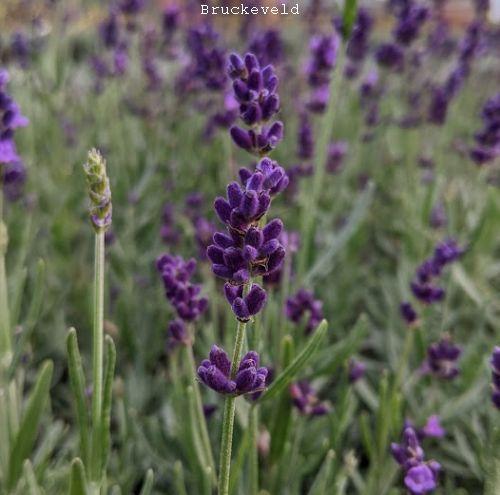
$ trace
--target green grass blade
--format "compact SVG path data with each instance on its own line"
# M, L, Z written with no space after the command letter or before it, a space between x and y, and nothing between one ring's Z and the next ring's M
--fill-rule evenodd
M72 462L70 475L70 479L68 495L88 495L88 489L85 472L84 466L80 458L75 458Z
M310 338L308 343L304 348L276 379L260 399L260 401L264 401L274 397L277 395L288 385L307 363L317 349L321 341L325 335L328 327L327 321L323 320Z
M29 495L42 495L42 491L38 484L33 467L31 462L28 458L24 463L23 467L24 479L26 485L28 489Z
M77 420L80 436L80 448L82 457L88 464L90 451L89 450L89 410L87 404L85 393L85 379L82 364L81 356L79 350L76 330L72 327L68 333L66 342L67 346L68 362L69 374L71 386L75 402L75 407L77 416Z
M351 33L355 20L357 12L357 0L346 0L344 4L342 20L342 33L344 40L348 39Z
M154 481L154 474L152 469L149 469L146 474L145 480L141 490L140 495L150 495L152 492Z
M103 403L102 414L102 419L101 423L102 427L102 471L105 472L110 446L110 420L112 400L112 392L116 359L116 351L114 343L111 337L107 335L105 338L105 345L106 365L104 377Z
M46 361L42 366L30 398L17 435L13 443L10 458L7 479L7 486L8 490L12 490L16 485L21 474L24 460L28 458L32 450L35 443L38 427L43 413L49 397L49 391L52 377L53 365L52 361Z

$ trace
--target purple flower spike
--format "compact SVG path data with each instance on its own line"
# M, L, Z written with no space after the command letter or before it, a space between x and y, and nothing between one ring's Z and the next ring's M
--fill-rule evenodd
M186 327L185 322L179 319L176 319L170 322L168 329L169 337L170 344L173 346L178 345L183 345L188 344L190 340L188 332Z
M411 427L406 427L403 433L403 439L401 444L391 443L391 451L394 458L398 464L400 464L404 472L404 479L405 487L409 490L412 495L421 495L432 492L437 486L438 475L441 468L439 463L433 460L425 462L425 454L419 442L417 432Z
M261 392L265 387L265 383L268 372L267 368L259 366L260 359L258 354L254 351L248 352L242 359L234 380L230 378L231 362L228 356L224 350L215 345L213 345L209 355L209 359L202 362L197 371L198 376L203 383L217 392L224 395L244 395L242 394Z
M490 362L492 370L492 396L492 401L495 407L500 410L500 346L495 346L493 350L492 356Z
M175 308L178 315L181 319L188 322L196 320L206 309L208 305L208 299L200 296L201 286L196 284L191 283L190 279L195 271L196 265L196 261L193 259L186 261L181 257L164 254L157 259L156 266L162 277L167 298Z
M266 293L258 284L253 284L247 295L243 297L243 286L233 286L227 282L224 287L226 298L231 305L232 309L238 320L244 322L249 321L251 317L255 315L261 311L265 304L267 299Z
M322 302L314 298L314 294L312 292L305 289L300 289L297 293L286 301L285 312L287 318L295 323L299 323L307 312L309 316L306 327L306 333L309 333L315 330L323 318Z
M366 365L360 361L352 360L349 362L348 379L351 384L355 383L359 380L365 375L366 369Z
M451 337L446 336L436 343L430 345L427 351L427 359L423 366L431 373L441 379L451 380L457 377L459 373L457 362L461 354L461 348L453 343L450 338Z
M316 392L307 381L304 380L293 384L290 387L290 393L293 403L300 413L300 414L310 416L319 416L327 414L329 410L328 404L320 402L316 394Z

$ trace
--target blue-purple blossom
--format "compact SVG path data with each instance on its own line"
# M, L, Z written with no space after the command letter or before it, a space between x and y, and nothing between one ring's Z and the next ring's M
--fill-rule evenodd
M340 41L336 33L328 35L314 35L311 39L309 48L310 50L310 56L306 66L306 74L308 82L311 87L311 95L308 102L308 109L314 112L324 112L328 103L329 97L329 85L332 71L336 65L337 57Z
M367 56L369 45L369 37L373 28L374 20L371 14L366 8L360 7L358 10L356 19L352 28L351 34L347 44L346 53L348 58L354 63L358 64Z
M304 380L291 384L289 389L293 404L302 415L311 416L321 416L327 414L331 408L325 403L320 401L314 389L309 382Z
M323 303L318 299L316 299L311 291L301 288L296 294L287 299L285 309L285 313L288 319L295 323L299 323L307 313L308 317L305 329L307 334L315 330L323 318Z
M201 285L190 282L196 268L196 261L192 259L185 261L182 257L163 254L156 260L156 266L162 278L165 290L166 297L174 307L179 317L183 320L188 322L196 320L206 309L208 305L207 297L201 296Z
M270 29L256 33L250 42L248 50L256 56L260 64L264 66L281 62L284 56L284 45L280 31L275 29Z
M391 449L392 455L398 464L402 467L404 474L404 483L406 487L412 495L423 495L431 492L437 487L438 477L441 468L440 464L433 460L425 461L425 454L419 442L416 431L411 427L406 427L403 433L403 438L401 444L391 443Z
M251 317L259 313L265 305L267 298L266 292L257 284L252 284L247 294L243 294L243 285L234 285L227 282L224 286L224 290L225 296L238 320L245 322L249 321Z
M216 345L213 345L209 355L209 359L205 359L198 368L197 373L200 380L211 389L223 395L239 395L255 393L261 391L265 388L265 383L268 371L266 367L260 367L260 359L258 354L254 351L250 351L242 358L237 371L234 377L231 376L231 362L226 352L221 348Z
M475 136L476 145L470 151L470 156L477 165L483 165L494 160L496 157L500 156L500 93L497 93L486 101L482 111L483 127Z
M399 70L402 68L404 61L404 53L403 49L396 44L397 43L388 42L383 44L378 47L375 53L375 58L377 63L382 67L389 69Z
M348 150L348 143L344 141L338 141L330 143L328 147L326 169L328 173L332 174L336 174L340 172L343 166L343 163Z
M492 354L490 362L492 371L492 391L491 396L493 404L496 408L500 410L500 346L495 346Z
M418 315L416 311L410 302L406 301L400 304L400 312L403 319L408 325L413 325L417 323L418 319Z
M410 45L418 36L422 27L429 15L429 11L427 7L416 2L410 1L406 7L402 9L398 16L398 20L395 28L393 32L394 38L400 43L404 45Z
M350 384L355 383L359 380L365 375L366 371L366 365L360 361L355 360L351 359L349 363L348 374L348 380Z
M456 378L459 374L459 369L457 365L458 360L462 352L461 347L454 344L449 336L445 336L439 341L430 345L427 350L427 358L423 366L423 371L430 373L435 376L442 379L449 380Z

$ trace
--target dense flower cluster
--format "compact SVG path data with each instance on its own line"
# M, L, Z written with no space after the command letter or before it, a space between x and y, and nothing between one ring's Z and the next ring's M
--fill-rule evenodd
M310 111L321 113L325 111L329 98L329 84L332 71L336 64L339 45L339 37L335 33L328 35L317 35L313 36L310 42L310 57L306 67L306 73L309 85L311 86L311 95L307 105Z
M404 472L404 481L405 487L409 490L412 495L421 495L432 492L437 486L438 478L441 467L439 463L433 460L425 461L425 455L418 439L417 434L413 428L407 426L403 433L402 444L391 443L391 449L392 455L396 461L402 468Z
M315 299L314 294L310 291L302 288L293 296L287 299L285 309L285 313L288 319L295 323L299 323L307 312L308 318L306 326L306 332L309 333L315 330L323 318L323 305L322 301Z
M268 369L264 367L259 367L260 363L259 355L254 351L250 351L242 358L235 376L231 378L231 362L226 352L216 345L213 345L209 355L209 359L203 360L197 371L199 379L206 385L218 393L225 395L239 395L255 393L264 390Z
M412 291L415 297L424 303L429 304L442 300L445 294L444 289L438 286L433 283L434 279L440 276L445 266L459 259L464 252L463 248L459 247L455 240L449 239L438 244L435 249L433 256L422 263L418 268L414 279L411 284Z
M9 75L6 70L0 69L0 176L1 182L6 188L6 193L14 199L18 194L19 188L24 182L26 173L25 168L17 152L14 137L15 129L28 125L28 119L21 114L19 107L7 91L7 85L9 81Z
M196 261L193 259L186 261L180 256L174 256L167 254L163 254L157 259L156 264L157 269L161 275L163 282L166 296L175 309L178 315L182 320L190 322L196 320L206 309L208 305L208 299L200 295L201 291L201 285L190 282L196 268Z
M88 154L88 160L83 166L86 178L88 193L90 200L90 215L91 221L96 232L106 231L110 227L112 220L112 212L111 193L108 176L106 170L106 161L96 149L92 149Z
M242 121L251 128L246 130L238 126L233 126L230 131L233 141L240 147L257 155L263 156L273 149L283 139L283 126L282 121L270 122L273 116L279 111L280 103L279 97L276 91L278 84L278 79L271 64L261 68L256 56L248 52L243 59L236 54L230 54L229 74L233 82L233 92L239 104L240 117Z
M423 371L430 373L442 379L451 380L457 377L459 373L457 362L462 352L460 347L453 343L450 337L446 336L439 341L430 345L427 350L427 358L423 366Z
M321 416L326 414L329 412L329 408L326 403L320 402L313 387L307 381L303 380L291 385L289 389L293 404L294 404L302 415L313 416Z
M483 128L475 136L476 146L470 151L470 155L474 162L480 166L493 161L496 157L500 156L500 93L497 93L486 102L482 110Z
M494 405L497 409L500 409L500 347L495 346L492 354L490 362L492 370L492 382L493 388L491 397Z

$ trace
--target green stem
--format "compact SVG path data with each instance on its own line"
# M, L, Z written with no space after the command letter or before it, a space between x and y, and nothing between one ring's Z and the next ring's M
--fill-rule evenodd
M312 190L308 188L304 188L304 194L305 194L301 216L301 230L303 242L299 259L299 267L297 280L300 282L308 264L314 237L319 199L325 185L324 180L328 155L328 145L332 137L334 118L342 82L344 78L345 48L343 44L339 49L337 65L332 76L329 89L330 95L328 107L321 123L321 129L315 150L315 166L312 186Z
M219 495L229 495L229 490L230 470L235 408L235 396L230 396L225 400L224 415L222 429L221 449L220 456L219 485L218 491ZM246 323L238 320L236 337L231 368L231 377L234 377L237 371L242 352L245 337ZM244 293L246 292L248 286L245 286Z
M196 418L200 433L201 441L205 456L208 462L208 467L210 467L214 476L215 476L215 465L205 416L203 410L203 406L199 388L195 373L196 366L194 357L192 344L190 343L184 346L186 351L189 371L189 379L190 383L193 387L194 401Z
M396 373L394 384L393 391L398 391L402 383L404 376L405 370L410 353L413 346L414 337L414 333L419 330L411 328L406 329L406 334L402 352L401 356Z
M96 232L95 239L95 260L94 283L93 320L93 349L92 353L93 363L93 382L92 405L92 450L91 475L92 481L99 481L101 477L101 452L100 445L102 425L103 370L103 322L104 300L104 254L105 250L104 241L104 232Z
M249 495L257 495L259 488L258 452L258 427L259 415L258 406L256 404L250 408L249 418L250 438L250 448L249 471Z
M2 184L0 180L0 363L2 369L6 369L9 365L11 350L11 340L10 317L8 299L7 278L5 264L5 256L7 252L8 240L8 234L7 227L3 220L3 197Z

